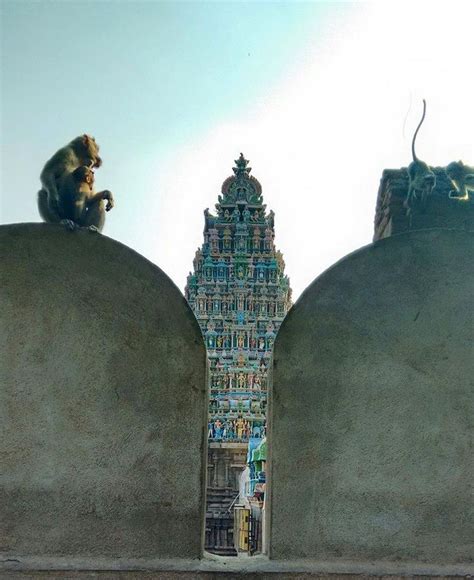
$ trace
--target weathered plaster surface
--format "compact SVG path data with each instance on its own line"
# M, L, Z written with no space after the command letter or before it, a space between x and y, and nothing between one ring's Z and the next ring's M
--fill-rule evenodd
M101 235L84 230L71 232L58 225L25 224L0 227L1 298L0 321L1 376L0 381L0 560L6 561L37 556L93 558L199 558L203 533L206 394L206 357L200 330L180 291L161 270L128 248Z
M474 329L473 306L474 272L474 233L430 229L387 238L347 256L313 282L287 316L277 337L274 355L271 437L271 559L286 560L301 558L338 561L420 562L434 564L470 563L474 557L473 476L473 428Z

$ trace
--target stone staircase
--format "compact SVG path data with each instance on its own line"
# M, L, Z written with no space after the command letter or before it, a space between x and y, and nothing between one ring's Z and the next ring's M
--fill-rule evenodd
M234 515L232 506L237 494L235 490L228 488L207 487L206 525L205 550L211 553L224 556L237 556L237 552L234 546Z

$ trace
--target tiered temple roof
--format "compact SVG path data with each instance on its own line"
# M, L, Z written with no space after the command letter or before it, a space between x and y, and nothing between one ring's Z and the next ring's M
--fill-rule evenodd
M224 181L214 215L205 209L204 244L196 252L194 260L194 272L189 274L185 294L200 324L206 343L210 365L209 382L210 395L209 412L209 440L216 442L246 442L251 437L263 437L265 433L265 416L267 403L268 369L275 336L291 304L291 291L288 278L284 273L285 266L281 252L274 248L274 213L263 204L261 184L250 173L248 162L241 153L239 159L235 161L234 175Z

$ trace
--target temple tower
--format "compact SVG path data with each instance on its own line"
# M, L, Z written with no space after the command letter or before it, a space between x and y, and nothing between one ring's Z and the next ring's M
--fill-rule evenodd
M264 438L266 427L268 372L274 340L281 323L291 305L291 291L288 278L284 273L285 266L281 252L274 248L274 212L267 210L262 198L262 188L257 179L250 175L251 169L242 153L233 169L234 175L224 181L216 206L216 216L205 210L204 243L196 252L193 264L195 270L188 276L185 295L199 322L206 344L209 361L209 411L208 434L209 439L206 544L206 549L219 554L233 554L233 521L232 502L237 498L240 472L245 468L249 438Z

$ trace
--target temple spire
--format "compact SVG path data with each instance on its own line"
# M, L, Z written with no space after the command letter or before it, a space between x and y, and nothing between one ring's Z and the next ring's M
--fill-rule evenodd
M240 153L239 159L234 161L237 167L233 167L234 174L238 177L244 175L249 175L251 171L252 167L247 167L249 161L245 159L243 153Z
M268 376L275 337L282 321L291 304L291 293L288 276L284 274L284 262L274 243L274 211L267 212L263 202L261 185L255 177L249 175L248 162L241 153L233 169L234 174L226 178L221 188L215 215L206 209L204 213L205 223L203 245L197 250L193 263L193 272L188 276L185 294L201 328L207 349L208 363L209 413L208 417L209 463L212 468L208 490L206 549L220 555L236 554L232 540L234 527L233 514L229 507L238 493L241 474L245 467L250 443L263 442L266 432L266 413L268 397ZM263 499L264 476L252 472L249 493L261 507Z

